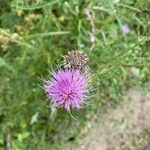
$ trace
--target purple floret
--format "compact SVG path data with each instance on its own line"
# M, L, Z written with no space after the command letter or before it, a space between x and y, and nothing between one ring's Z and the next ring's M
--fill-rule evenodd
M83 103L88 91L87 86L87 81L86 77L82 74L81 74L79 70L71 69L72 70L67 69L65 70L60 70L57 72L53 74L52 78L45 83L44 88L46 93L48 97L48 99L51 99L56 107L63 107L69 111L71 107L72 108L80 108Z
M125 25L122 26L122 31L125 35L126 34L130 32L130 30L129 26L125 24Z

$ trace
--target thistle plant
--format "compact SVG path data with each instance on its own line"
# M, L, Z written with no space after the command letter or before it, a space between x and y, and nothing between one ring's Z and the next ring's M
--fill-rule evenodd
M68 111L70 111L71 108L75 108L79 109L84 103L86 98L89 91L89 86L90 80L88 72L89 71L89 67L88 62L89 64L89 59L87 55L82 52L70 51L64 58L64 65L62 70L58 70L58 71L52 74L52 78L44 83L44 88L48 98L49 99L51 100L55 107L63 107Z

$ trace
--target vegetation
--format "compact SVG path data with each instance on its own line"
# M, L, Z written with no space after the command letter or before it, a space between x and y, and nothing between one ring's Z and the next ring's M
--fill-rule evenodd
M143 90L150 90L149 82L150 80L150 57L149 42L150 10L149 5L147 0L95 0L91 1L71 0L67 1L61 0L5 0L0 0L0 78L0 148L3 149L23 150L30 149L34 150L60 149L60 145L65 144L65 142L73 140L78 141L85 125L87 120L91 119L93 115L106 102L111 101L116 104L121 101L122 90L134 86ZM66 54L69 50L78 50L86 52L90 58L91 71L94 75L93 84L96 90L91 93L92 97L90 97L84 109L72 112L77 120L74 120L69 113L62 109L58 109L57 113L51 110L49 101L46 101L45 93L41 87L42 83L38 78L42 76L48 80L49 76L47 69L51 70L62 63L62 56ZM126 27L128 31L123 30Z

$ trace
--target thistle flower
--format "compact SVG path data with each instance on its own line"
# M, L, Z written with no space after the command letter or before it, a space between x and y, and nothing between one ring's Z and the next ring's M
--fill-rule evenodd
M71 108L80 108L84 102L84 100L88 92L88 88L87 79L83 74L81 74L80 70L72 69L66 69L64 70L60 70L52 75L52 76L51 80L46 81L44 88L48 98L52 100L52 101L56 107L64 107L68 112L70 109Z
M90 85L90 76L89 59L87 55L82 52L76 51L70 51L72 52L68 52L68 53L64 58L63 70L59 70L53 74L51 79L45 82L44 87L45 91L47 95L48 99L51 99L55 107L64 107L68 112L70 109L71 108L80 108L84 102L85 99L88 93Z
M129 26L125 24L125 25L122 26L122 31L125 35L126 34L130 32L130 30Z

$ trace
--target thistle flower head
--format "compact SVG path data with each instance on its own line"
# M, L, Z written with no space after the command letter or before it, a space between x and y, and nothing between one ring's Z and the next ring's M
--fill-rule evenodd
M67 110L69 111L71 107L72 108L80 108L82 105L89 90L90 84L91 81L90 76L89 59L87 55L82 52L76 51L70 51L72 52L68 52L68 53L64 58L63 70L59 70L53 74L51 79L45 82L44 87L45 91L47 95L48 99L51 99L55 107L63 107Z
M125 35L126 34L130 32L130 29L128 25L126 24L122 26L122 31Z
M85 96L86 97L88 90L87 78L78 70L74 69L67 69L63 70L60 70L57 72L53 74L52 78L45 83L44 88L47 95L49 99L51 99L55 106L58 107L63 107L69 111L71 107L72 108L80 108L84 101Z

